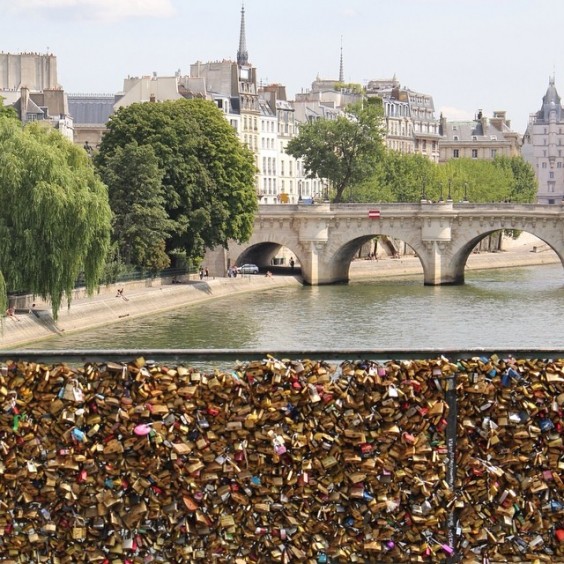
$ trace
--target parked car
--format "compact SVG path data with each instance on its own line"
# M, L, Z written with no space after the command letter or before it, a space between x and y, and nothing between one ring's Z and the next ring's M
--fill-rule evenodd
M239 267L238 268L238 273L241 274L257 274L259 273L259 269L257 265L253 264L245 264Z

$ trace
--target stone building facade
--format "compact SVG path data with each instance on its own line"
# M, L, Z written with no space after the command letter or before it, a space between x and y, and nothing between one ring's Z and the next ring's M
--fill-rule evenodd
M529 122L523 140L522 155L534 168L538 183L537 200L538 204L564 204L564 113L560 97L555 86L554 78L550 78L547 90L542 100L542 105L539 111L530 115Z
M69 140L73 140L74 132L73 120L69 112L67 97L62 87L58 84L57 71L57 61L55 56L51 54L27 53L16 54L6 53L0 53L0 94L4 99L4 104L13 106L19 118L24 124L37 121L47 122Z
M424 155L434 162L438 162L439 158L440 122L435 116L434 103L432 96L414 91L406 87L402 87L396 77L389 79L370 80L366 87L366 96L371 97L378 97L382 99L386 131L385 136L386 146L395 151L406 154L417 153Z
M445 117L441 116L440 121L440 131L441 137L439 143L440 154L439 162L446 162L451 159L464 158L483 160L492 160L497 157L505 156L510 157L520 155L521 136L510 128L510 121L506 117L506 111L494 111L491 119L486 116L479 109L473 121L454 121L448 122Z

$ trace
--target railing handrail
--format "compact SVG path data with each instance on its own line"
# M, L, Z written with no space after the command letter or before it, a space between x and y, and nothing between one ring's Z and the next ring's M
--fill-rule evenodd
M564 350L548 348L533 349L504 347L499 349L481 348L459 349L364 349L298 350L228 349L80 349L48 350L24 349L0 350L0 361L25 359L46 362L72 361L77 362L129 361L141 357L157 361L192 361L197 362L208 361L246 361L263 359L269 356L281 359L302 359L334 361L355 360L411 360L444 357L452 360L476 357L489 357L496 355L502 358L536 358L549 359L564 358Z

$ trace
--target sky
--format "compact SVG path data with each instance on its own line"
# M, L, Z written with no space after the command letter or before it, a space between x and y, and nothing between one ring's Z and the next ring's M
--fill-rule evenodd
M487 117L495 111L505 110L513 130L524 133L530 114L539 110L551 76L555 77L557 89L564 95L564 4L563 0L300 0L245 0L246 41L250 64L256 67L259 82L285 84L289 100L298 92L309 90L315 78L338 80L342 44L345 81L365 84L371 80L396 76L402 86L433 96L437 118L442 113L449 120L471 120L480 108ZM26 52L53 53L57 58L59 83L67 93L115 93L122 90L125 77L130 76L189 74L190 63L237 59L242 0L0 0L0 51L14 53Z

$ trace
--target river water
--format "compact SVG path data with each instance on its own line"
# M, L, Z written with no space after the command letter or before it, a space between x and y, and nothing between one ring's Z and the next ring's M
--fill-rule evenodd
M351 282L347 285L281 288L233 296L142 319L136 319L79 334L56 337L28 347L35 349L102 349L221 348L271 350L398 349L467 349L562 348L564 341L564 275L561 263L546 266L466 272L466 284L459 286L424 286L420 277Z

